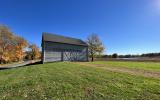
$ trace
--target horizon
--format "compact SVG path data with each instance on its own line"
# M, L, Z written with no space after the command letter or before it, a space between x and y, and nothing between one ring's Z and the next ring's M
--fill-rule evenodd
M88 35L92 33L97 33L102 41L106 49L104 53L108 55L115 53L121 55L132 54L155 53L160 53L160 47L159 45L160 41L160 0L122 0L124 1L118 0L86 0L88 1L82 0L76 0L78 1L70 0L43 0L39 1L25 0L1 0L1 5L0 24L6 25L16 34L23 37L28 41L37 45L41 48L41 41L42 33L45 32L52 33L64 36L81 39L85 41Z

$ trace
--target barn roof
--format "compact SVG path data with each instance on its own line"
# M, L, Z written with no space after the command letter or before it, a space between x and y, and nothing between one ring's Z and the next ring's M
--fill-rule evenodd
M62 43L71 44L78 45L89 46L85 43L87 42L85 42L80 39L73 38L59 35L55 34L48 33L44 32L42 36L44 42L45 41L55 42Z

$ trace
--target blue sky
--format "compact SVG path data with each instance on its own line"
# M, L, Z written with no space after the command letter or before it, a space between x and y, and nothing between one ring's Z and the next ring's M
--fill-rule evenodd
M4 24L10 27L14 33L24 37L26 39L31 43L36 43L39 47L41 43L41 38L42 32L46 32L55 33L62 35L67 36L78 38L85 40L87 36L91 33L97 33L102 40L106 48L105 53L110 54L114 53L123 54L138 54L150 52L160 52L160 0L0 0L0 24Z

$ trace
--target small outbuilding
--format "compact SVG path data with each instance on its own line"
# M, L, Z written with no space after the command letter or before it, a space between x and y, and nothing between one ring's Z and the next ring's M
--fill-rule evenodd
M42 60L43 64L45 62L64 61L88 61L88 45L83 41L79 39L69 37L53 34L47 33L43 33L42 36L42 45L41 43L42 49Z

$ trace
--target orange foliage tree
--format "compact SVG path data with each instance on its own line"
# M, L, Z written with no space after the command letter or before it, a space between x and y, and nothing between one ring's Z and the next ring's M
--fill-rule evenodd
M15 52L17 62L18 61L24 60L23 59L25 55L24 48L26 48L28 44L26 40L24 38L20 37L15 37L16 43L17 41L15 48Z
M31 55L29 55L32 60L37 59L39 59L41 55L39 48L35 45L37 44L31 44L30 46L29 44L30 53L29 54Z
M10 30L9 28L3 25L0 25L0 63L5 63L10 62L23 60L24 54L24 48L26 48L28 43L27 42L26 40L19 36L14 35Z

